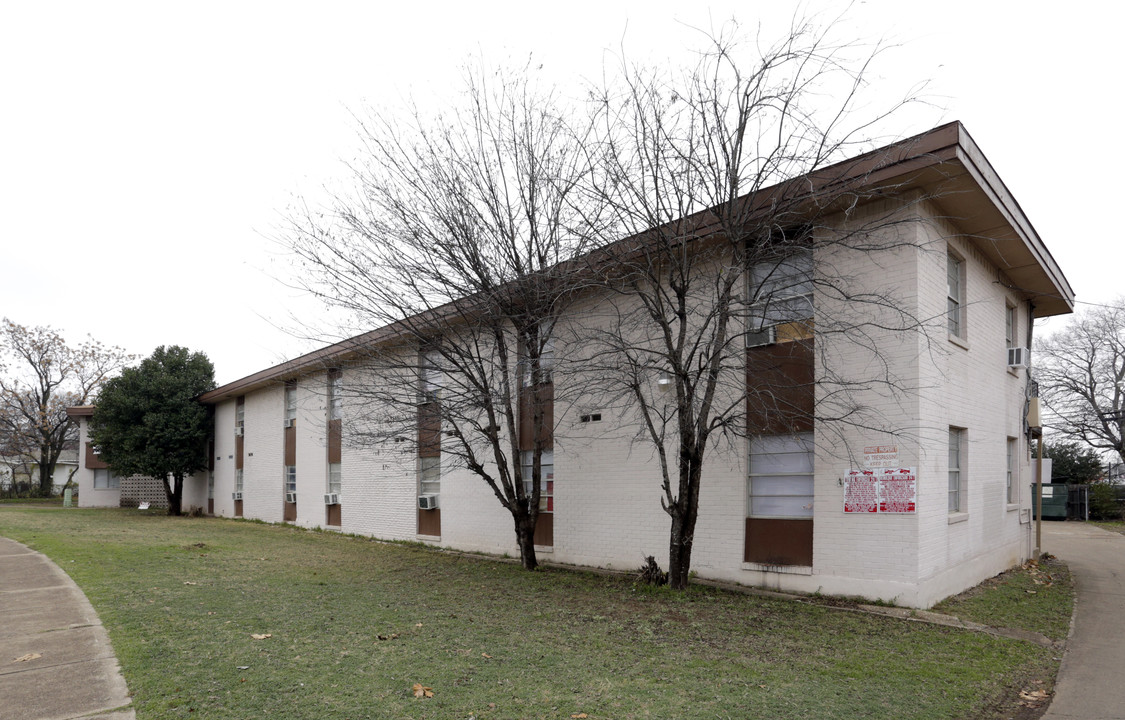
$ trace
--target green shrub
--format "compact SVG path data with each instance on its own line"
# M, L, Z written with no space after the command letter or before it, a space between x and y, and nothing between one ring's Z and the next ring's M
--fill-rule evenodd
M1125 518L1125 507L1122 502L1121 495L1125 489L1105 483L1096 483L1089 486L1089 502L1090 520L1120 520Z

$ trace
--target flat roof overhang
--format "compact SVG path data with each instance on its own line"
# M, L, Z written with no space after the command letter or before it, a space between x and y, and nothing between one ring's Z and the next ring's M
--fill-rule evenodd
M1036 318L1073 313L1075 295L1063 273L1019 205L962 124L958 120L754 194L745 200L752 205L766 205L777 193L806 192L814 203L819 195L831 195L840 185L870 192L881 187L893 195L918 190L935 204L940 212L1011 281L1014 290L1023 294L1035 305ZM203 403L219 403L286 379L337 366L358 355L363 347L391 341L399 334L394 324L350 338L227 384L200 396ZM702 211L693 223L701 237L711 225L709 211Z

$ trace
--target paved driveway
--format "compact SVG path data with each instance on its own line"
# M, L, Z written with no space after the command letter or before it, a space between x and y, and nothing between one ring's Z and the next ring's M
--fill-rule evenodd
M1075 577L1077 592L1076 618L1061 667L1055 696L1043 719L1048 720L1125 720L1125 535L1103 530L1087 523L1075 522L1045 522L1043 528L1043 549L1066 561Z

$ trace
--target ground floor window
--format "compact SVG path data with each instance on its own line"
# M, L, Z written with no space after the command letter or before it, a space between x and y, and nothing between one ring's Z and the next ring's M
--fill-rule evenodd
M108 469L94 469L94 489L112 489L119 488L119 478Z
M964 429L950 427L948 435L948 512L953 513L965 511L964 494L964 485L965 481L964 468L964 443L965 433Z
M1012 504L1018 501L1017 491L1018 485L1016 481L1015 465L1018 451L1016 438L1007 438L1007 460L1006 483L1006 499L1007 503Z
M541 469L541 488L539 508L541 512L553 512L554 467L553 460L553 450L542 450L540 459ZM525 492L529 498L533 491L533 468L534 450L521 451L521 469Z
M793 435L759 436L751 439L750 446L749 515L753 517L811 517L813 513L813 472L814 468L813 433L801 433Z
M242 468L237 468L235 474L235 491L240 493L243 492L243 486L244 472Z
M747 511L744 562L762 565L812 567L814 479L814 435L809 433L757 436L750 439Z
M330 463L328 477L328 492L340 494L342 485L342 472L340 463Z

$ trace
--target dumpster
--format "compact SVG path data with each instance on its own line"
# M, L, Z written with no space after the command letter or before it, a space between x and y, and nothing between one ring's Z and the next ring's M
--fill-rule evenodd
M1042 506L1044 520L1056 519L1061 520L1067 520L1068 487L1064 484L1043 484L1043 491ZM1037 505L1035 492L1036 486L1031 484L1032 511L1033 517L1037 517L1036 512Z

